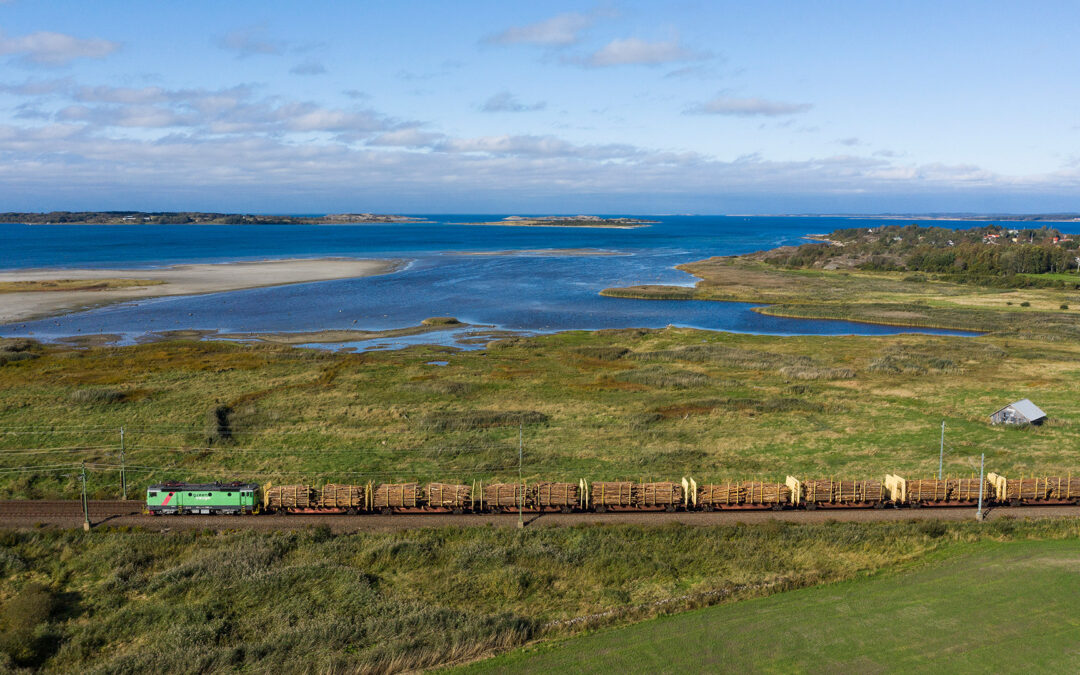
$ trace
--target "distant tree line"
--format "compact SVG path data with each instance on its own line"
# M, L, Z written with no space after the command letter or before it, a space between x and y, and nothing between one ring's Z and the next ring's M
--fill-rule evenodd
M827 235L828 242L805 244L794 248L768 252L761 257L769 263L792 268L849 268L876 271L909 271L933 274L949 280L1003 286L1073 286L1072 282L1059 279L1035 279L1025 276L1053 273L1078 273L1078 242L1067 238L1057 230L1049 227L1020 230L991 225L961 230L913 225L890 225L873 228L851 228L838 230ZM1080 288L1080 274L1076 285Z

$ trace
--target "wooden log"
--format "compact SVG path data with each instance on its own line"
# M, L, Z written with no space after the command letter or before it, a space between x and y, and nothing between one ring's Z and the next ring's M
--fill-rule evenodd
M323 487L319 502L321 507L328 508L361 509L365 508L365 487L356 485L327 484Z
M518 507L522 494L521 485L513 483L495 483L484 485L482 492L484 505L488 507L497 508Z
M724 482L699 486L698 493L698 504L713 506L768 505L791 503L791 489L786 485L782 483L755 481L743 481L741 482Z
M542 482L529 486L527 497L528 502L539 508L559 508L566 507L575 508L579 506L580 500L580 492L579 485L574 483Z
M1037 477L1013 479L1006 478L1004 494L1006 499L1028 501L1032 502L1045 501L1072 500L1080 498L1080 477L1065 476L1054 476L1052 477Z
M645 507L679 505L683 504L683 489L681 484L670 482L650 482L648 483L633 484L631 490L632 504L636 507Z
M418 483L400 483L398 484L380 484L374 490L372 496L372 509L377 510L399 508L415 508L419 506L420 489Z
M947 478L943 479L919 479L906 481L906 495L908 503L944 503L977 501L979 497L980 483L978 478ZM988 480L983 480L983 498L987 500L991 499L995 493L993 486Z
M803 481L803 501L819 504L849 504L882 502L887 498L883 483L878 480L844 480L820 479Z
M430 483L427 487L427 504L432 507L460 509L465 507L469 504L471 497L471 488L467 485L438 483Z
M313 487L305 485L280 485L267 488L264 497L265 505L271 510L301 508L299 509L313 508L318 502L317 492Z
M616 482L594 482L591 487L591 501L595 506L610 507L628 507L633 505L633 492L635 483L627 481L618 481Z

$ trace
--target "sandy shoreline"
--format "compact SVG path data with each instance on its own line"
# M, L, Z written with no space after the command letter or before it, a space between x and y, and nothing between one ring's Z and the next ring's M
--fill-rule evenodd
M0 294L0 324L28 320L118 302L166 296L194 295L300 283L371 276L394 272L404 266L404 260L391 260L327 258L323 259L298 259L212 264L191 264L152 269L35 269L0 271L0 282L103 279L139 279L165 282L155 285L84 291L32 291Z

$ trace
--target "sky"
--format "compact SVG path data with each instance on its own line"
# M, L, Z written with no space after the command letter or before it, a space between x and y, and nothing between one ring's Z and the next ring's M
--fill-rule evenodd
M259 0L160 2L0 0L0 211L85 210L201 210L257 212L725 214L832 213L1043 213L1080 210L1080 3L965 1L545 2L282 2Z

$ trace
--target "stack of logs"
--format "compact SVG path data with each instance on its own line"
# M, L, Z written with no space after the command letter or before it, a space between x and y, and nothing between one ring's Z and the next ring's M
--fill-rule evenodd
M677 506L683 503L683 489L680 484L672 482L651 482L649 483L635 484L632 492L635 505L647 507L654 506Z
M495 508L518 507L521 497L521 485L513 483L496 483L483 486L482 495L484 506Z
M698 492L698 500L700 504L712 506L735 505L787 504L791 502L791 488L782 483L776 483L753 481L727 482L716 484L709 484L700 486Z
M321 495L320 506L326 508L362 509L366 508L366 491L365 486L351 485L328 484L323 487Z
M1006 500L1043 501L1071 500L1080 498L1080 477L1055 477L1006 479L1004 496Z
M885 500L885 492L882 482L878 480L841 480L824 479L803 481L803 497L807 502L818 503L858 503L881 502Z
M609 507L628 507L632 505L632 493L634 489L635 483L627 481L617 482L596 482L592 484L591 496L592 502L595 506Z
M529 486L529 496L533 504L539 509L552 508L574 508L580 505L580 492L579 485L574 483L542 482Z
M438 508L447 508L460 509L470 504L471 494L471 488L467 485L436 483L430 483L427 487L427 494L428 506Z
M908 502L941 502L978 501L980 492L980 482L978 478L948 478L944 479L922 479L906 481L906 497ZM983 484L984 496L994 495L992 486L987 482Z
M264 499L267 509L272 510L290 508L305 509L314 507L318 505L318 496L316 490L310 486L304 485L292 485L272 486L268 485L264 492Z
M372 509L377 510L392 508L414 508L418 506L420 491L418 483L401 483L397 484L380 484L372 491Z
M605 507L631 507L676 506L683 502L683 489L680 484L671 482L636 483L627 481L618 482L595 482L592 486L591 498L594 505Z

